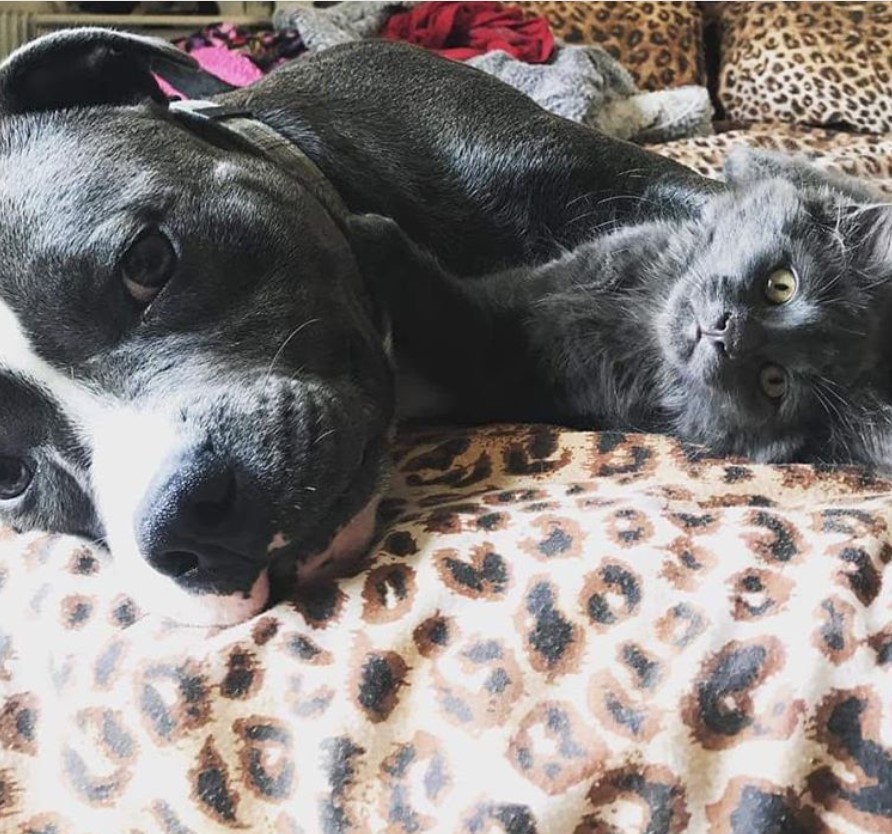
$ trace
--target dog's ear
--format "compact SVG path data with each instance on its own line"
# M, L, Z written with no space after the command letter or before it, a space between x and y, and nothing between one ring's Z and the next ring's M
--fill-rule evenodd
M166 101L152 74L153 68L166 66L195 68L195 60L163 40L90 27L58 31L22 46L0 65L0 115L101 105L125 105L147 100Z
M783 179L801 188L829 188L857 203L871 203L878 200L880 194L866 183L841 173L819 168L806 159L776 152L741 146L736 148L729 154L724 167L725 178L734 187L744 186L769 179Z

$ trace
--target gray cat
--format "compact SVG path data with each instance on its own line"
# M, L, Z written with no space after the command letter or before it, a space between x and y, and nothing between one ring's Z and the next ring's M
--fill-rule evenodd
M354 245L391 311L398 354L408 357L425 378L450 394L453 418L474 421L504 420L549 421L580 427L667 432L717 453L741 455L762 462L858 463L892 469L892 315L892 208L863 184L779 155L742 149L726 165L729 187L679 210L674 200L665 218L609 230L551 262L468 279L449 274L431 255L412 244L392 221L368 215L353 222Z

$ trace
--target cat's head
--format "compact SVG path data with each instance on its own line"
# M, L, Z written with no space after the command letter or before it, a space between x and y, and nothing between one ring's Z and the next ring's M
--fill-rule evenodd
M866 464L892 471L892 204L865 185L776 154L748 150L732 155L726 168L730 189L707 203L686 244L682 273L658 319L658 335L665 363L664 403L676 418L675 430L683 437L722 452L740 454L762 461L816 461Z

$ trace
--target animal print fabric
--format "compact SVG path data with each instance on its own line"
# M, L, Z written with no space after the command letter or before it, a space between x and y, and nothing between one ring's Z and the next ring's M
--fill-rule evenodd
M695 2L604 2L525 2L511 3L547 19L555 36L568 44L584 44L600 46L623 65L643 90L658 90L679 86L704 84L703 25L701 13Z
M399 442L383 531L370 565L355 577L303 593L228 631L175 627L159 623L117 592L113 573L100 554L70 539L5 535L0 543L0 829L6 834L222 834L226 832L401 834L679 834L683 832L892 832L892 582L892 485L855 471L756 466L707 459L666 439L634 435L578 433L538 426L416 434Z
M885 136L849 133L825 129L781 124L757 124L744 129L733 130L709 136L686 139L655 145L650 149L674 159L706 176L721 178L722 167L729 150L738 145L746 145L808 157L818 167L836 170L865 180L881 191L892 194L892 135Z
M892 132L892 3L888 2L734 2L722 4L721 23L723 33L719 96L728 118L739 121L781 121L815 125L838 125L871 132Z

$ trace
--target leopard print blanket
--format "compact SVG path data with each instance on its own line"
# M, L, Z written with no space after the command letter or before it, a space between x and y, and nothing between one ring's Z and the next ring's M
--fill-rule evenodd
M393 488L383 510L386 522L369 567L353 578L303 592L239 627L223 630L174 627L155 621L119 593L103 556L73 539L4 535L0 544L0 829L5 834L220 834L231 831L288 834L497 834L679 834L683 832L892 832L892 511L892 486L855 471L761 466L708 459L667 439L527 426L415 435L397 445Z
M879 191L892 195L892 134L875 135L850 133L841 131L779 123L750 124L746 129L736 129L710 136L685 139L654 145L650 149L692 168L707 177L721 178L725 158L732 149L742 145L776 151L806 158L817 167L834 171L863 179Z

